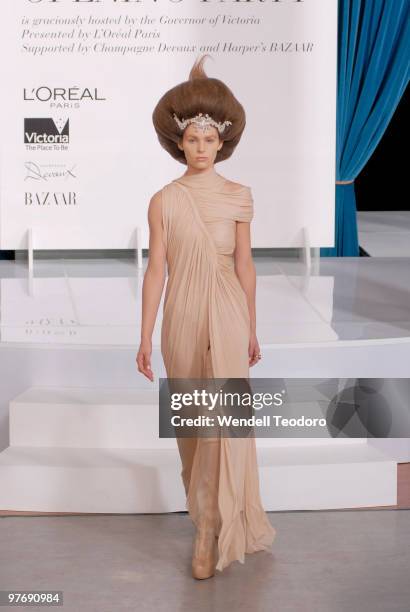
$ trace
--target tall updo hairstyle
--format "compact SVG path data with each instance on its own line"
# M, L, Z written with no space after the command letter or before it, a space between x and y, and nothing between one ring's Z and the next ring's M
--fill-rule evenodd
M224 141L222 148L217 152L215 163L228 159L232 154L240 140L246 123L246 117L244 109L227 85L218 79L208 77L202 67L208 53L197 59L191 69L188 80L181 83L169 90L161 97L154 110L152 116L154 127L161 145L172 157L186 165L187 163L183 150L178 149L178 142L183 138L183 132L178 126L173 116L175 112L180 121L193 117L200 113L207 114L218 122L231 121L233 125L226 125L222 133L218 132L220 140Z

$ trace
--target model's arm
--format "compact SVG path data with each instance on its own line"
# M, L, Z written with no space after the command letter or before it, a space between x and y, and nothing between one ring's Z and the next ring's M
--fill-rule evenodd
M259 344L256 335L256 308L255 304L256 296L256 273L251 250L250 222L236 222L236 246L234 254L235 270L241 285L246 295L250 319L249 365L251 366L258 362Z
M162 209L161 192L157 192L151 199L148 210L149 236L149 245L148 264L144 276L142 291L141 341L136 360L138 367L138 371L144 374L148 378L153 382L153 374L151 368L152 340L152 335L163 290L166 276L166 257L165 246L163 242L162 213Z

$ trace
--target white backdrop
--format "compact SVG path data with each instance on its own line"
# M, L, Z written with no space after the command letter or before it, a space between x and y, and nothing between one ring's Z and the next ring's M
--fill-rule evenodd
M255 215L252 225L253 247L295 247L303 245L302 227L307 226L312 246L332 246L334 233L336 82L337 54L337 0L316 0L236 3L198 0L123 2L104 0L98 2L3 0L0 11L2 66L0 249L27 249L27 229L33 228L35 248L135 248L135 228L140 225L144 249L148 246L147 208L151 196L162 186L185 172L186 166L172 159L160 146L150 118L155 105L166 90L187 79L194 60L204 52L213 56L205 62L206 73L227 83L247 111L247 127L232 158L215 166L218 173L253 188Z

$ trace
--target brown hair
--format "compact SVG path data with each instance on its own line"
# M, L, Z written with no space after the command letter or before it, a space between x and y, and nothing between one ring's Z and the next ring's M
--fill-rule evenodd
M230 157L239 142L246 124L246 117L244 109L227 85L218 79L208 77L203 68L203 64L208 54L206 54L196 60L190 72L188 81L182 82L165 93L158 102L152 114L153 123L161 146L174 158L182 163L187 164L184 151L179 149L177 143L182 140L183 134L173 117L174 112L180 120L196 116L200 111L204 114L208 113L217 122L232 121L232 125L227 125L219 138L224 141L222 148L217 152L215 163L222 161Z

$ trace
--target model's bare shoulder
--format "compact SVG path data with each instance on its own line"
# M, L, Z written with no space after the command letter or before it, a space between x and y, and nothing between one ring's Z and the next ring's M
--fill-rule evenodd
M152 203L153 207L161 207L162 199L162 189L158 191L151 197L150 204L151 205Z
M153 194L150 200L148 210L148 217L150 221L160 220L162 213L162 189Z

